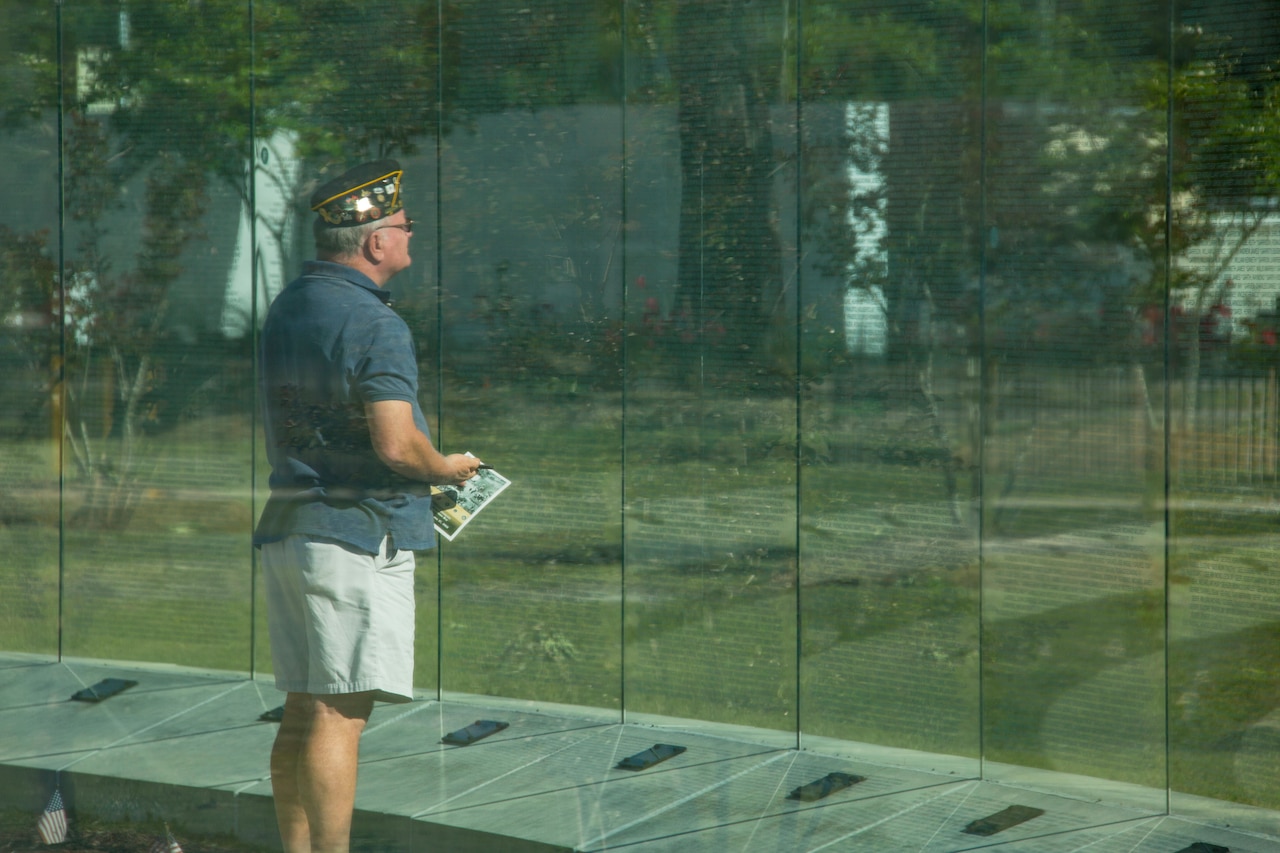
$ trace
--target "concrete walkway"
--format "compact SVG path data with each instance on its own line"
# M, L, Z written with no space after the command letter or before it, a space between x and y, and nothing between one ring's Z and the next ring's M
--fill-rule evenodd
M1234 853L1280 851L1280 819L1275 812L1186 799L1188 815L1164 815L1165 793L1005 767L1000 783L978 780L976 761L892 751L858 744L824 741L797 751L779 742L778 733L713 728L703 724L618 723L616 714L495 700L425 698L408 705L376 707L364 740L353 849L359 851L447 851L451 853L627 850L635 853L753 851L1002 851L1022 853L1167 853L1223 847ZM283 702L273 685L248 678L158 666L0 654L0 803L36 814L58 786L72 816L167 821L178 835L231 834L253 843L276 844L266 760L276 724L258 718ZM440 738L479 719L501 720L510 727L469 746L447 746ZM678 744L687 751L646 770L617 769L618 762L657 743ZM864 779L814 801L789 797L790 792L833 773ZM72 694L107 677L137 681L137 685L99 703L71 701ZM1020 806L1023 822L999 830L1002 812Z

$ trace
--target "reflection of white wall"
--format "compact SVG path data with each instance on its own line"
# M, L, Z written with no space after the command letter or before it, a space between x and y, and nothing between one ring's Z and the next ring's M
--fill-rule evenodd
M889 140L889 105L881 103L848 103L845 108L845 130L849 147L849 157L846 167L850 196L848 224L856 250L855 261L848 269L850 284L844 299L846 348L851 353L866 355L883 355L887 344L887 313L882 289L873 283L875 275L882 275L888 261L883 244L887 231L884 177L881 165Z
M280 132L268 139L258 141L256 169L254 173L257 226L256 259L252 232L253 216L247 200L242 206L232 265L228 277L222 319L222 332L229 337L241 337L249 333L254 311L255 287L254 266L257 270L256 287L257 316L262 316L271 299L280 291L286 282L289 238L292 232L294 215L293 200L299 194L300 163L295 154L294 140L291 134Z
M884 177L881 167L883 157L887 150L889 134L889 105L881 103L848 103L845 107L845 124L850 154L846 169L850 188L851 204L849 222L857 246L859 259L883 259L882 241L887 232L886 219L887 200L884 196Z
M1215 295L1228 279L1232 284L1224 291L1223 302L1231 309L1232 336L1239 337L1248 333L1242 321L1255 317L1261 312L1274 310L1280 294L1280 216L1267 215L1258 227L1238 249L1212 287L1211 293ZM1212 269L1220 264L1219 257L1237 246L1242 236L1242 223L1252 219L1248 214L1224 214L1214 218L1215 236L1187 251L1187 262L1203 269ZM1188 293L1183 296L1184 308L1194 304L1194 293Z
M888 324L883 292L879 286L874 285L868 288L851 288L845 293L844 308L846 346L849 353L876 356L882 355L886 352Z

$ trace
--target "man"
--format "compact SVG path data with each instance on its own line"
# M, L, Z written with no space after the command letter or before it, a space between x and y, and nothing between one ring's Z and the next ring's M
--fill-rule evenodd
M276 685L287 693L282 721L271 753L271 775L280 834L286 853L331 853L348 850L356 782L359 739L375 701L406 702L412 699L414 604L414 552L435 546L429 484L464 484L478 469L481 460L463 454L443 455L434 448L418 402L415 351L407 324L390 308L389 279L409 266L413 222L405 214L400 194L401 168L391 159L362 164L320 187L311 198L317 257L272 303L261 336L261 377L271 492L253 539L260 548Z

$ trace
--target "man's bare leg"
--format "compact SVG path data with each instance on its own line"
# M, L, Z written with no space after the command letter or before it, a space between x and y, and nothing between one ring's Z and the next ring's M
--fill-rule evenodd
M271 770L274 798L280 834L286 853L347 853L357 778L359 739L374 704L370 693L322 695L288 693L284 713L271 754Z
M288 693L285 701L284 712L272 749L270 766L275 810L284 850L288 853L310 853L310 831L299 788L299 772L300 756L310 729L310 706L313 699L308 694Z

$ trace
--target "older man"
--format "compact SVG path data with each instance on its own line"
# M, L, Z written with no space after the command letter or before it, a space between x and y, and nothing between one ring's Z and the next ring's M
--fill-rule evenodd
M276 685L287 693L284 715L271 755L271 773L280 833L286 853L331 853L348 850L356 783L359 739L375 701L406 702L412 700L415 551L435 546L429 484L463 484L476 473L481 461L465 454L442 455L432 444L419 403L415 352L408 325L391 309L387 281L409 266L413 221L406 216L400 194L402 171L393 159L360 165L318 188L311 200L317 258L272 303L261 336L261 376L271 491L253 539L260 546Z

